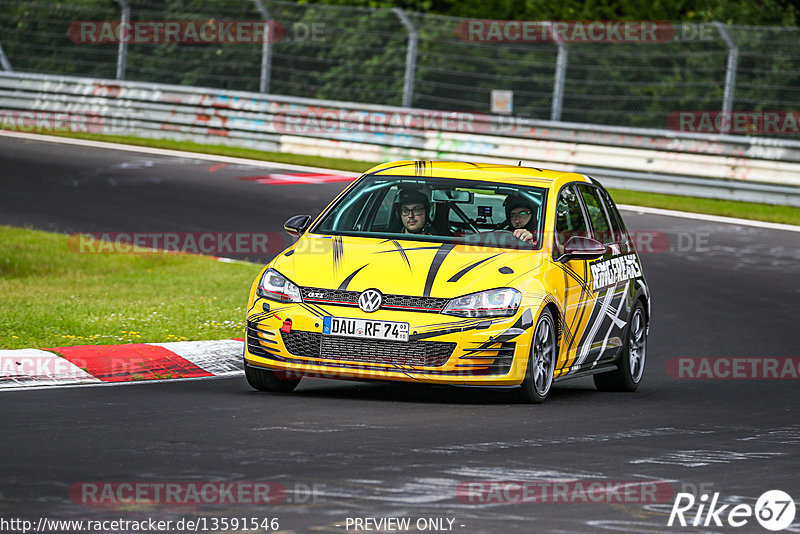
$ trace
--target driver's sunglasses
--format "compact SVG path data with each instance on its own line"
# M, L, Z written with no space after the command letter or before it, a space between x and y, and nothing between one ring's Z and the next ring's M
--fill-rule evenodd
M406 217L411 215L413 213L414 216L420 216L424 213L425 209L424 207L420 207L411 209L403 208L402 207L401 214L401 215Z
M521 212L511 214L511 218L525 217L533 214L532 213L531 211L519 211Z

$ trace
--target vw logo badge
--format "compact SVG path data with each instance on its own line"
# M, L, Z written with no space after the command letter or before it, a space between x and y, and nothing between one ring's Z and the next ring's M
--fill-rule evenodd
M358 300L359 308L363 311L369 313L377 311L380 307L382 303L382 295L377 289L368 289L361 293Z

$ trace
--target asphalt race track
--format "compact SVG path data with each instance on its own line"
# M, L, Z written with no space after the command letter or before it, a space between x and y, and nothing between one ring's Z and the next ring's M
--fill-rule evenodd
M676 357L796 358L800 307L800 233L625 212L631 230L663 232L669 236L669 249L641 255L652 293L653 315L644 383L635 394L599 393L589 378L559 383L545 405L513 405L503 392L307 379L291 396L252 392L244 378L0 392L0 517L76 519L115 518L279 518L280 530L298 532L356 532L346 518L419 518L449 518L438 531L475 532L766 532L752 517L745 527L666 527L675 494L654 503L611 502L519 502L512 497L476 502L459 492L466 484L491 481L668 482L674 492L719 495L719 504L753 504L766 490L781 489L800 502L800 382L796 380L678 379L667 374L669 360ZM271 185L239 178L282 171L235 165L29 141L0 137L0 223L61 232L203 231L280 232L284 220L297 213L316 214L345 184ZM237 482L276 482L286 489L285 498L272 504L92 506L75 497L76 484L91 482ZM800 512L789 532L800 532ZM698 506L685 514L691 522Z

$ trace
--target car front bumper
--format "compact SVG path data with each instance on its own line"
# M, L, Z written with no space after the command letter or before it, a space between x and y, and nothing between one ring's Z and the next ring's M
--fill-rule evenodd
M383 310L368 316L356 308L349 307L278 303L258 298L253 309L265 310L248 314L246 342L244 354L246 365L280 371L287 377L316 376L331 378L417 382L439 384L483 386L510 386L520 384L524 378L530 348L532 311L521 308L514 317L492 318L462 318L442 314ZM323 318L326 314L341 317L409 322L410 334L408 342L322 335Z

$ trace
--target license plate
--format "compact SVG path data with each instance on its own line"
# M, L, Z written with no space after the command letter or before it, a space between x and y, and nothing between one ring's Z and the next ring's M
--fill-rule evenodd
M399 341L408 341L409 333L409 323L403 322L396 322L349 318L331 317L330 316L323 319L323 335L333 335L351 337L377 339Z

